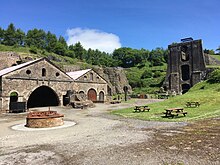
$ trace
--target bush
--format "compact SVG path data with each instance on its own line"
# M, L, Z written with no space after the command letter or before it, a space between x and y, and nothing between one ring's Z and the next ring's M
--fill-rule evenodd
M153 77L151 76L153 75L151 70L146 70L142 73L141 78L142 79L149 78Z
M158 77L162 76L162 73L159 71L155 71L155 72L153 76L154 78L158 78Z
M38 51L36 47L32 46L31 46L29 50L31 52L29 53L37 54Z
M211 74L208 80L209 83L220 83L220 70L218 69L216 70L214 70Z

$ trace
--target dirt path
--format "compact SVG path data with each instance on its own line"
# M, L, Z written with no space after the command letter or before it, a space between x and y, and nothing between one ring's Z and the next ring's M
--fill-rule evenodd
M66 165L73 164L93 164L98 165L105 164L132 164L136 165L145 164L189 164L219 164L219 128L220 124L219 119L208 120L206 123L202 122L198 122L191 124L180 122L161 122L145 121L121 118L121 117L110 115L106 112L111 109L118 109L131 106L144 104L159 100L138 100L129 104L108 105L104 104L97 104L95 108L84 110L75 110L68 108L53 107L52 110L56 110L65 115L65 120L77 122L76 126L61 129L29 132L12 130L11 126L18 124L25 123L25 114L0 114L0 164L9 165L20 164L24 165L47 164L62 164Z

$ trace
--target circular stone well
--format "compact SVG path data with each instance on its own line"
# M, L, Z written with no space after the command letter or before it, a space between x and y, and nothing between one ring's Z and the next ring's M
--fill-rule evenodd
M44 128L60 126L64 124L63 117L65 116L62 114L57 113L57 111L39 111L35 112L35 111L33 112L29 112L26 118L26 123L25 127L36 128Z

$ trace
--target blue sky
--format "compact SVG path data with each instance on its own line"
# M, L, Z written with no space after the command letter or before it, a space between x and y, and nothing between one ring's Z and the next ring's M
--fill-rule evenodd
M159 47L167 48L168 45L174 42L180 42L180 38L190 37L203 40L203 47L209 49L216 49L220 44L220 0L61 0L0 0L0 27L6 29L9 24L13 22L16 27L26 31L34 28L43 29L46 31L50 31L58 36L60 35L64 36L69 44L73 44L81 39L85 47L99 48L110 52L113 48L124 47L152 49ZM107 50L107 46L112 47Z

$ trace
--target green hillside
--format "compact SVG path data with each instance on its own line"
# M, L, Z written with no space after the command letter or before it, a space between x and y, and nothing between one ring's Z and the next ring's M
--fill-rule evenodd
M159 89L161 87L166 75L166 72L167 66L165 63L161 66L149 66L150 64L146 62L144 67L133 67L126 69L126 75L129 81L129 84L132 86L133 90L133 95L144 94L155 94Z
M135 118L145 120L149 120L170 121L189 121L207 118L213 117L220 116L220 85L219 83L215 83L211 84L206 81L204 82L199 83L189 90L186 94L170 98L162 102L154 103L149 105L150 109L151 108L150 112L146 112L136 113L133 112L133 108L129 108L115 111L111 112L114 114L124 116L122 117ZM187 117L182 116L174 117L173 119L171 118L164 118L163 115L164 109L169 108L173 108L176 107L183 107L185 111L189 113L185 116ZM196 101L200 102L200 106L196 108L187 108L185 105L187 101Z
M61 68L63 68L63 65L77 65L81 66L82 69L91 67L91 65L85 62L81 61L76 58L74 58L66 56L61 56L55 53L51 52L47 52L47 51L35 48L33 53L33 51L32 48L28 47L22 47L12 46L8 46L0 44L0 52L15 52L23 58L28 57L35 59L36 58L46 57L52 59L50 60Z

